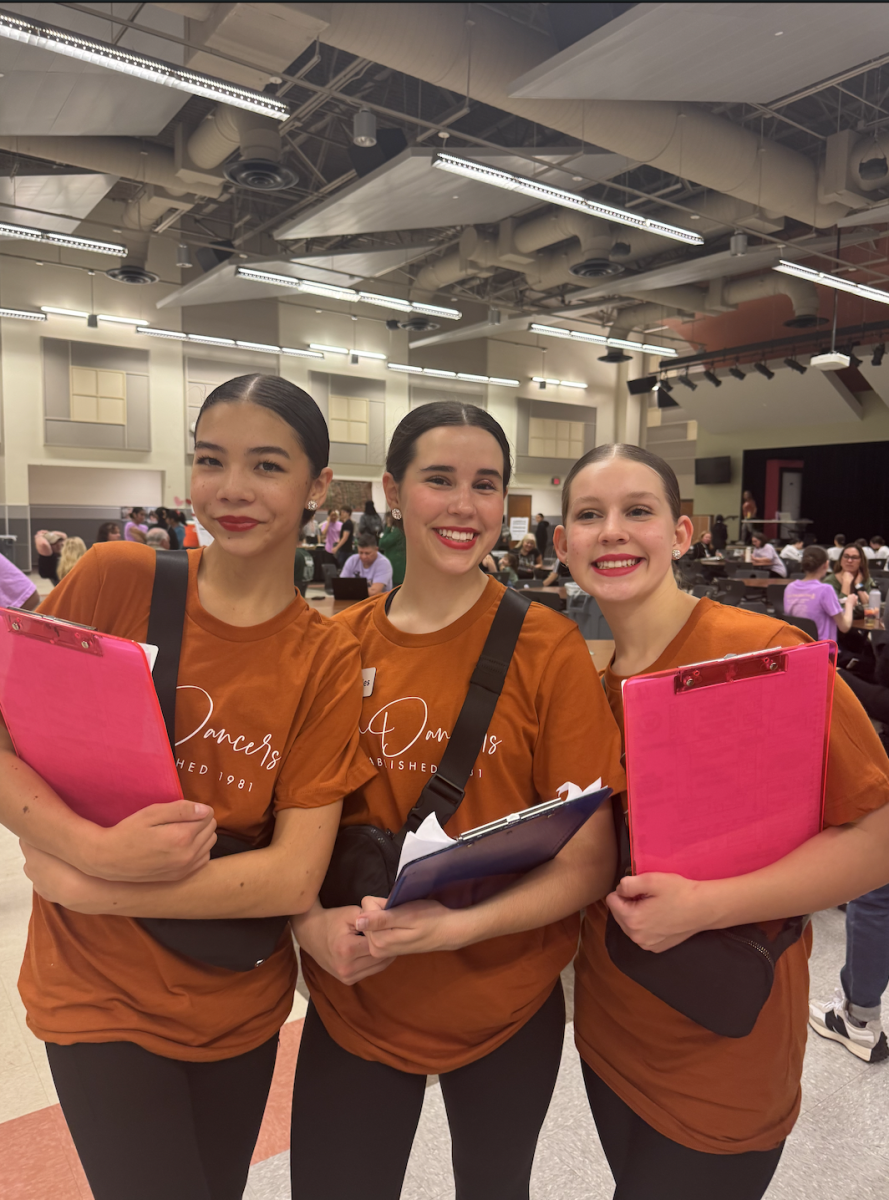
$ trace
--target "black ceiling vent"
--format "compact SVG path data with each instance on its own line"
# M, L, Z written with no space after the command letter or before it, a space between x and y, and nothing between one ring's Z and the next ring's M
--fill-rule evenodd
M605 257L591 257L568 267L570 274L583 278L603 278L615 276L622 274L625 268L622 264L614 262Z
M423 315L415 315L397 323L399 328L415 332L424 332L437 329L440 326L430 318Z
M159 279L158 275L150 272L144 267L136 263L124 263L105 272L109 277L117 281L133 285L144 285L156 283Z
M604 355L599 357L598 361L613 363L618 363L631 360L631 355L625 353L619 349L611 349Z
M801 314L803 315L795 316L784 323L784 327L799 329L805 329L814 328L828 323L828 318L820 317L815 314Z
M254 190L268 192L282 190L293 186L298 181L298 176L280 163L261 158L239 159L225 167L224 172L227 179L238 186Z

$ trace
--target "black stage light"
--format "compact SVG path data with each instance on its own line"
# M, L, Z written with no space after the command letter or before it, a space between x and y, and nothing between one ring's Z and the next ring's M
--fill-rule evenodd
M794 358L787 357L784 361L785 365L794 371L800 374L804 374L808 368Z
M722 380L711 370L708 369L703 372L704 378L708 380L714 386L719 388L722 384Z
M652 375L633 380L628 380L627 385L629 394L634 395L639 395L651 392L655 387L657 383L657 377Z
M662 409L675 407L679 407L679 403L660 386L655 393L657 408Z
M753 364L756 371L765 377L770 380L774 377L774 372L771 371L765 363L759 362Z
M745 373L736 365L729 368L729 374L738 380L742 380L746 378Z
M691 390L697 390L697 385L686 375L676 377L679 383Z
M659 384L659 388L669 395L672 392L673 388L671 384L666 378L660 380Z
M886 347L885 343L879 343L874 349L871 362L873 366L880 366L882 362L885 353Z

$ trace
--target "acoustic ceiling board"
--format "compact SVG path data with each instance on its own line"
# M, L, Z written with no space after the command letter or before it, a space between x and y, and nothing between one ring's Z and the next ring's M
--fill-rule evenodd
M513 81L509 93L514 98L550 100L565 99L766 103L867 61L884 50L889 36L889 13L885 5L866 3L671 3L641 3ZM595 117L590 113L589 134L595 139Z
M282 259L247 262L234 259L223 263L158 301L157 308L178 307L300 295L279 284L263 283L237 277L236 270L239 265L289 276L349 287L377 278L401 266L431 248L423 245L408 247L308 256L296 260ZM377 285L363 290L380 290L386 295L387 289Z
M50 175L23 175L0 177L0 220L59 232L72 233L118 181L118 177L113 175L85 173L58 173Z
M438 150L425 147L412 147L323 202L289 219L274 232L276 239L284 240L491 223L531 208L535 203L526 196L433 168L432 161ZM575 149L535 151L535 157L565 165L564 169L544 168L513 152L474 149L458 151L460 157L575 191L586 182L609 178L629 168L629 159L609 153L577 155Z
M680 387L682 408L709 433L723 434L768 428L795 428L801 431L811 425L826 425L861 421L862 407L841 384L841 391L834 385L841 382L811 368L803 375L771 363L775 376L771 381L752 371L739 381L720 370L715 372L722 377L722 385L717 388L692 371L691 378L698 381L695 392Z
M863 359L862 364L858 369L871 388L889 408L889 359L876 368L871 364L870 357L864 358L864 352L860 347L856 347L856 354ZM870 346L868 346L868 355L870 355Z
M28 136L150 136L159 134L188 100L187 93L43 49L3 38L0 42L0 134ZM182 65L183 47L159 37L127 29L108 20L55 4L3 3L3 9L104 41L116 40L120 46ZM183 38L185 18L154 5L116 4L117 14Z

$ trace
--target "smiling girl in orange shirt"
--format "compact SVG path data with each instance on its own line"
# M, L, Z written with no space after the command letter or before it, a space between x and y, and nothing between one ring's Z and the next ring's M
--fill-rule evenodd
M701 930L718 930L745 923L765 923L770 937L787 917L830 907L886 883L889 869L889 763L872 726L845 684L836 682L822 832L772 866L735 878L698 883L666 872L624 877L611 895L587 909L577 967L575 1031L591 1108L622 1200L759 1200L768 1186L799 1110L802 1060L806 1041L809 931L778 958L773 988L749 1036L721 1038L663 1002L614 966L604 943L609 909L626 934L646 950L661 953ZM578 584L597 599L615 638L615 656L604 674L605 690L617 721L623 727L622 680L719 657L808 641L805 634L781 621L694 597L678 589L671 564L689 549L692 522L680 513L679 487L672 469L660 458L636 446L605 445L583 456L570 471L563 489L563 524L555 532L555 548Z

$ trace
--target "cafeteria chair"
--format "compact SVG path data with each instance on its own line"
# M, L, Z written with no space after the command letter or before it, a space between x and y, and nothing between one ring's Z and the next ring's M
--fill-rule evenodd
M339 570L337 566L333 564L324 563L322 566L324 589L325 593L329 595L333 594L332 580L339 576Z
M814 621L809 618L793 616L785 613L782 619L788 624L793 625L804 631L814 640L818 640L818 634L817 627Z
M784 610L784 595L785 589L783 585L777 584L771 584L766 587L767 600L768 604L774 609L776 615L782 614Z
M585 640L611 640L613 636L605 618L597 601L594 597L584 594L567 598L566 615L577 624Z
M717 593L717 600L725 605L737 607L747 596L747 589L743 580L731 579L727 579Z
M762 600L753 600L744 598L739 604L737 608L762 615L770 616L773 615Z
M691 588L691 595L697 598L702 598L706 597L713 598L716 590L712 585L697 583Z
M566 606L565 601L561 596L554 592L546 592L539 589L528 589L529 598L534 602L550 607L562 613Z

